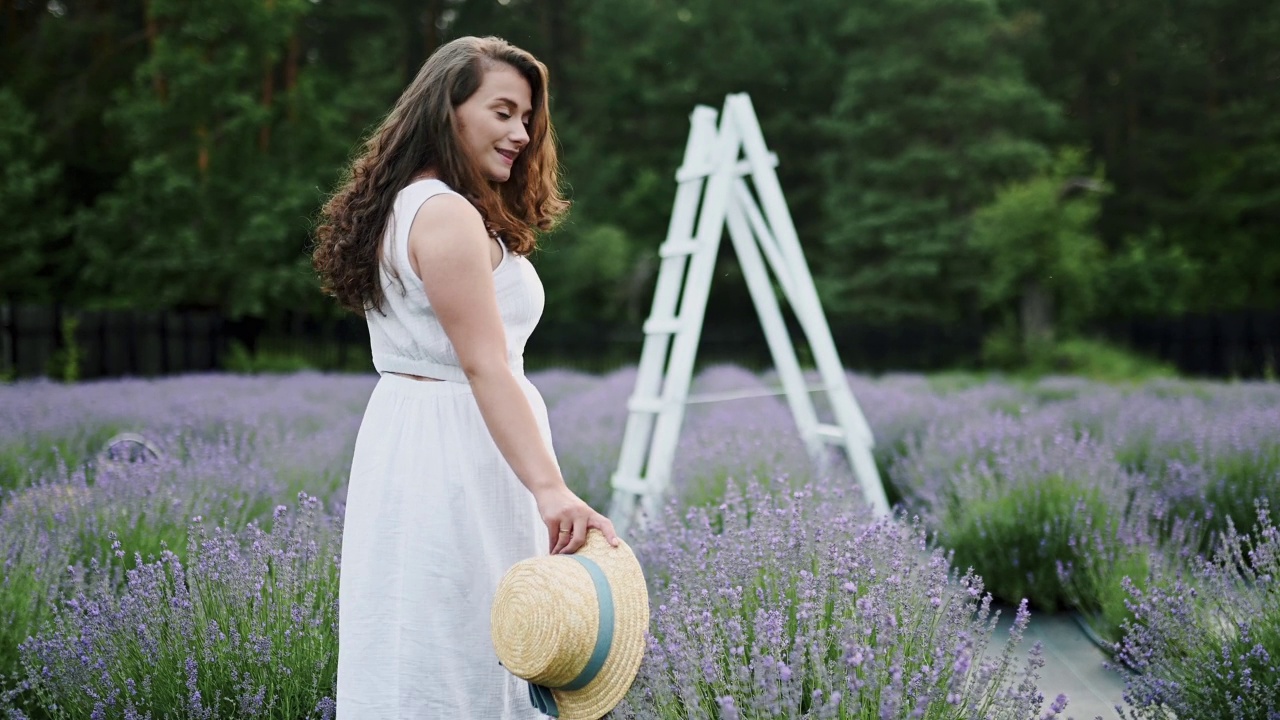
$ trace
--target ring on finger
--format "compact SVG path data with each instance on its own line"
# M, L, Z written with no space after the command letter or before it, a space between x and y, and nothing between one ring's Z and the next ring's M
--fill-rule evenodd
M572 531L568 529L560 529L558 533L562 535L565 534L570 534Z

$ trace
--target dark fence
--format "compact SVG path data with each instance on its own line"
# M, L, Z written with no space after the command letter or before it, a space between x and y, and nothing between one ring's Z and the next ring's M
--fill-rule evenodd
M11 377L43 376L88 378L156 375L224 370L314 368L371 372L366 325L360 317L320 318L290 312L270 319L229 320L208 312L118 310L76 311L60 307L0 305L0 375ZM1190 376L1251 378L1275 375L1280 357L1280 310L1160 318L1135 318L1101 327L1104 336L1139 353L1168 362ZM886 327L835 317L830 320L833 337L845 366L869 372L973 368L979 364L983 328L976 325L899 324ZM526 349L527 368L563 367L598 372L637 362L644 338L638 326L588 322L570 323L547 321L541 324ZM711 318L703 330L698 354L699 364L731 362L758 370L773 365L759 323ZM796 343L802 362L809 362L803 342ZM802 338L793 322L793 337Z
M1207 314L1191 314L1175 317L1136 318L1111 323L1105 327L1105 336L1139 353L1169 362L1185 374L1208 377L1273 378L1280 372L1280 311L1270 310Z
M220 317L207 313L151 312L145 311L73 311L58 307L0 305L0 372L19 377L47 375L63 378L69 370L80 377L145 376L220 369L226 348L225 332Z

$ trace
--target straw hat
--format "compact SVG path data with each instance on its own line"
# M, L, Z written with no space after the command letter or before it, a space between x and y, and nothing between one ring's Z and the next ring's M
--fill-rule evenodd
M501 665L515 675L530 682L530 701L543 713L566 720L596 720L610 711L628 691L638 671L642 658L649 621L648 597L642 570L630 548L623 542L612 548L599 530L590 530L585 545L574 555L555 555L532 558L513 565L499 585L491 608L491 635Z

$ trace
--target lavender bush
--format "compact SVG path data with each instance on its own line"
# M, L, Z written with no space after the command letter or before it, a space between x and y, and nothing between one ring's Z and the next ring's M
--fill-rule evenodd
M786 404L773 396L688 406L672 470L671 492L687 504L715 502L731 479L768 476L781 467L798 476L808 476L809 462ZM537 374L531 377L546 399L558 460L567 483L586 500L597 507L606 507L611 497L610 478L618 462L627 416L626 405L636 383L635 369L620 370L589 383L579 376L556 372ZM736 390L761 390L767 386L751 372L732 366L714 366L699 373L692 382L691 393L697 394ZM567 394L562 388L569 383L575 392Z
M1167 488L1166 494L1176 501L1179 510L1188 515L1201 513L1207 516L1209 527L1220 532L1227 529L1228 520L1237 527L1249 527L1255 519L1254 500L1263 498L1273 503L1280 503L1280 417L1280 405L1269 407L1242 407L1229 410L1203 408L1179 416L1180 424L1194 425L1189 432L1174 434L1165 429L1171 424L1166 421L1153 435L1146 470Z
M750 482L742 494L732 484L723 503L715 508L696 508L681 514L676 504L635 543L655 593L652 634L640 677L616 714L622 718L1027 718L1058 718L1067 701L1059 696L1047 710L1035 682L1041 662L1037 647L1020 667L1015 655L1029 616L1024 604L1001 653L989 649L995 619L979 579L970 573L957 577L940 550L929 551L922 528L894 522L869 523L862 505L839 488L810 487L787 495L761 482Z
M1125 531L1132 481L1103 445L1087 436L1079 438L1057 432L1058 423L1047 416L1014 417L995 412L972 424L935 428L893 467L895 480L910 490L910 502L926 519L940 544L955 551L955 562L962 567L975 567L995 596L1014 604L1025 597L1042 610L1054 611L1069 599L1060 568L1078 563L1089 552L1132 555Z
M35 698L47 715L69 718L144 717L237 718L332 718L336 678L337 552L340 543L335 521L324 513L318 500L302 495L294 517L282 506L274 511L274 524L269 533L252 523L239 533L217 526L208 532L202 524L194 526L185 562L168 550L126 572L123 588L117 588L118 568L93 562L73 581L81 590L61 603L45 630L20 645L24 679L9 699ZM126 554L116 543L117 559Z
M1210 558L1196 557L1188 574L1158 577L1147 591L1128 584L1134 620L1126 625L1126 636L1117 646L1117 662L1139 672L1128 676L1125 699L1132 707L1128 717L1143 720L1168 718L1171 711L1176 717L1200 720L1232 720L1241 718L1280 719L1280 534L1264 504L1259 506L1254 534L1243 534L1230 527L1217 551Z
M627 416L626 403L635 384L636 373L634 369L618 370L599 379L592 385L580 386L574 394L557 393L555 383L562 376L553 376L545 382L541 375L531 378L540 391L545 383L550 392L545 396L558 461L567 484L586 501L596 507L606 507L612 495L610 483L620 450Z
M230 528L256 521L263 530L272 528L273 507L296 496L300 488L325 496L338 514L355 431L372 383L368 377L347 378L312 374L285 377L251 378L204 376L94 383L71 387L42 382L24 383L0 388L0 468L19 468L5 476L0 492L0 676L18 673L18 645L41 626L63 599L80 591L73 578L96 562L100 568L128 569L137 556L159 555L166 546L179 561L185 560L189 524L197 515ZM98 456L103 439L122 430L142 433L161 455L141 462L112 462ZM128 551L122 559L111 555L112 542Z
M677 449L671 487L683 506L717 504L731 484L775 476L780 470L797 483L813 478L811 464L787 405L779 397L755 397L690 405ZM696 377L691 389L692 394L705 395L737 391L766 391L770 388L753 373L734 366L721 365L707 368Z
M186 441L217 442L234 435L243 452L280 463L279 469L295 469L295 461L303 461L301 468L322 468L348 450L373 383L370 377L301 373L288 376L241 377L224 375L190 375L154 380L130 379L68 386L41 380L0 387L0 488L19 488L42 481L66 468L77 469L90 465L108 438L125 431ZM281 454L280 449L295 449L306 452Z
M169 456L149 462L64 471L67 476L9 493L0 504L0 558L4 564L4 593L0 602L0 668L14 669L17 644L38 626L53 605L53 597L67 592L65 568L86 566L91 562L110 563L109 544L113 540L137 555L159 554L165 547L186 548L188 522L197 514L238 526L265 517L269 522L275 499L283 493L274 476L251 457L238 457L233 444L187 444L181 459Z
M1030 666L984 647L992 623L983 588L1015 604L1024 596L1043 607L1070 606L1085 611L1105 634L1126 626L1134 639L1148 625L1125 600L1157 597L1210 539L1258 498L1276 499L1280 386L1163 380L1121 387L1065 377L1013 382L984 376L848 376L877 438L876 459L891 488L922 519L914 526L871 524L861 511L850 476L813 473L783 398L765 397L689 407L675 459L670 510L654 534L634 542L655 585L652 661L622 711L629 717L1031 717L1060 714L1062 702L1041 708ZM304 374L256 377L202 376L65 385L37 382L0 387L0 674L20 672L22 685L6 684L13 713L68 717L124 717L130 702L139 717L322 717L331 707L330 671L318 665L334 594L335 542L354 436L375 377ZM564 370L532 373L548 404L559 462L571 486L596 506L606 506L635 376L633 367L599 377ZM299 657L282 655L297 631L292 609L241 592L247 576L275 589L273 552L292 543L316 544L305 568L311 636ZM98 452L105 439L121 431L141 432L161 450L161 457L140 463L103 463ZM147 638L127 629L141 607L162 618L176 650L144 665L138 658ZM778 383L730 365L700 371L693 392L757 389ZM163 611L145 588L203 600ZM305 491L304 518L274 513ZM1224 599L1237 612L1260 612L1249 594ZM98 643L95 667L82 664L76 642ZM1186 572L1188 587L1209 587ZM222 635L207 633L212 618Z

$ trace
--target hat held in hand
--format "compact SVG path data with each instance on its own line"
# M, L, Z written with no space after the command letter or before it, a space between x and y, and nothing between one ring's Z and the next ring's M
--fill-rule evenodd
M630 548L623 542L612 548L600 531L591 529L584 545L575 555L552 555L528 559L515 564L500 582L491 609L491 636L498 658L507 670L530 683L530 700L539 711L562 720L597 720L614 708L626 694L636 676L643 655L649 620L648 596L641 568Z

